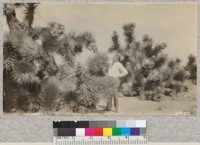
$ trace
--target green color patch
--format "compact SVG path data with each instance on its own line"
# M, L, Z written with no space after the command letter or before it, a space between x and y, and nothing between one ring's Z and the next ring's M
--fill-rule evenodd
M121 134L121 128L113 128L112 131L113 136L120 136Z

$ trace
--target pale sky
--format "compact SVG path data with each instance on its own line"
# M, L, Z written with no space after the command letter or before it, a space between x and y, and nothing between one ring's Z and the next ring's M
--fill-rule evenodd
M122 28L123 24L127 23L134 22L136 26L135 30L136 40L141 40L143 35L147 34L152 37L155 43L161 43L165 42L168 46L165 51L168 53L171 58L175 58L178 57L184 61L181 63L186 63L188 54L192 54L196 55L197 51L197 10L196 3L159 3L155 4L151 3L146 4L144 3L52 3L41 3L37 9L34 22L34 26L46 26L48 22L53 21L63 24L65 27L66 32L81 32L88 31L93 33L97 42L98 49L103 52L107 51L111 44L111 36L114 29L119 33L122 46L124 45L124 39ZM91 55L85 51L82 55ZM20 15L20 12L16 14Z

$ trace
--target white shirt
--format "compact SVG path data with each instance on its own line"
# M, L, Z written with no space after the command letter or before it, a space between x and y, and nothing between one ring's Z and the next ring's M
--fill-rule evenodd
M118 78L126 76L128 73L127 71L120 62L115 62L114 64L110 65L108 72L108 75L115 78Z

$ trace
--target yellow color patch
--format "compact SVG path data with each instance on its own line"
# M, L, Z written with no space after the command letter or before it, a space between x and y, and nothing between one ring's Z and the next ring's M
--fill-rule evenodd
M112 128L103 128L103 136L112 136Z

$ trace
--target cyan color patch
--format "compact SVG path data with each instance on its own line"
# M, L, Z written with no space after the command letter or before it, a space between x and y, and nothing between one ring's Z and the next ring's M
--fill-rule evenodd
M130 136L130 128L122 128L121 131L121 135L126 136Z

